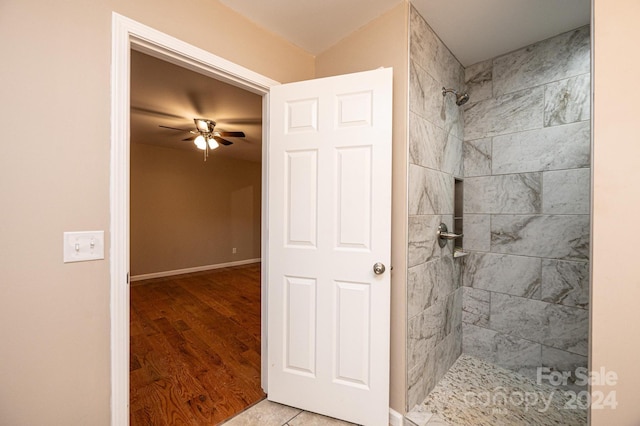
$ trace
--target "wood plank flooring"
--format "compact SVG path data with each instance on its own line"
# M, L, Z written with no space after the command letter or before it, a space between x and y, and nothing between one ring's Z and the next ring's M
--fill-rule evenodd
M130 353L130 425L194 425L217 424L264 398L260 385L260 263L249 265L132 283L130 317L131 346Z

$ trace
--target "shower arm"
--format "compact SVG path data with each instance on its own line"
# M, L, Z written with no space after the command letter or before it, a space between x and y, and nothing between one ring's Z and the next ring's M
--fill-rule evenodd
M461 93L453 89L448 89L444 87L442 89L442 94L444 98L448 93L453 93L456 98L456 103L458 106L462 106L464 104L469 100L469 96L468 93Z

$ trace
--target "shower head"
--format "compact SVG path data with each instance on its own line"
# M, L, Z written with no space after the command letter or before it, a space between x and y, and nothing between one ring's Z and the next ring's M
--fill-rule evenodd
M468 93L458 93L456 90L452 89L447 89L443 87L442 92L443 96L446 96L447 93L453 93L456 97L456 103L459 107L460 106L464 104L469 100L469 96Z
M466 92L462 94L456 94L456 103L459 107L460 106L466 103L469 100L469 96Z

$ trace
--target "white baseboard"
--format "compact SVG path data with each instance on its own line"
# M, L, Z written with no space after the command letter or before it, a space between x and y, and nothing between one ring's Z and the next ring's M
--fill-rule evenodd
M396 411L391 408L389 410L389 425L392 426L403 426L403 421L404 419L402 415Z
M155 273L143 274L129 277L131 282L155 278L159 278L191 273L223 268L227 267L238 266L261 262L260 257L255 259L249 259L224 263L188 268L175 270L165 271Z

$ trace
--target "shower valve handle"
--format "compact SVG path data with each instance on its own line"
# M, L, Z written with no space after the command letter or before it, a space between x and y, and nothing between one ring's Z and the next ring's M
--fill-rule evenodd
M441 232L438 234L439 238L444 239L451 240L463 237L463 234L458 234L447 232Z
M439 245L442 249L446 244L447 240L452 240L463 237L463 234L459 234L448 232L448 229L445 223L441 223L438 227L437 233Z

